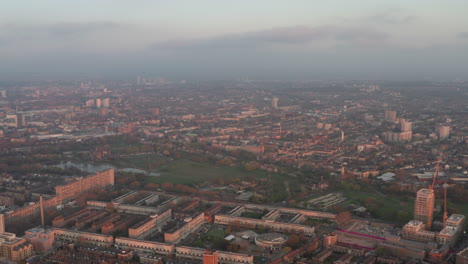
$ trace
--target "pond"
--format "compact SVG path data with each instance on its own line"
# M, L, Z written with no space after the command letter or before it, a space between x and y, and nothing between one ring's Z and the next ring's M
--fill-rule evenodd
M82 171L90 173L93 173L109 169L113 169L124 172L136 173L140 173L144 174L148 176L152 176L156 177L161 175L160 174L155 172L149 172L141 169L133 168L118 168L110 164L98 164L82 163L78 163L69 161L67 162L62 162L58 164L52 165L63 169L68 168L76 168Z

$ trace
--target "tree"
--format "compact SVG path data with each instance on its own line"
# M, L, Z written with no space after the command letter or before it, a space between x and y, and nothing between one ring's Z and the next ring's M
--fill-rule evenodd
M294 234L292 234L288 239L285 244L290 247L292 248L296 248L299 247L300 243L300 239L298 235Z
M226 159L219 160L217 163L217 165L227 166L231 166L233 163L231 159L225 158Z
M150 190L155 190L159 188L160 186L159 184L153 183L149 183L145 185L144 188Z
M261 166L260 165L259 163L255 161L250 161L252 162L248 162L244 165L244 169L247 171L252 171L257 169Z
M345 226L350 222L351 218L351 213L348 211L343 211L345 212L340 212L336 217L335 219L339 227L341 227L341 228Z
M141 183L137 181L133 181L130 185L130 187L136 189L134 188L139 188L141 184L139 184Z
M223 250L227 250L228 246L229 246L229 242L223 238L221 238L219 239L215 241L214 241L213 245L216 249Z
M397 220L402 223L408 222L411 218L411 216L408 212L403 210L399 210L397 214Z
M172 183L167 182L165 183L164 183L160 186L164 189L169 190L174 188L174 184Z
M296 206L296 200L294 200L292 199L288 201L288 205L293 207Z
M204 247L203 241L200 239L196 239L193 243L192 245L195 247L202 248Z
M395 171L396 177L399 180L403 180L406 176L406 171L402 169L399 169Z

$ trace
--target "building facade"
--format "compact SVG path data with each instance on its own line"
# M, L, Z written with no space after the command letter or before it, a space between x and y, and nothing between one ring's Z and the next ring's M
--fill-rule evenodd
M417 192L417 196L415 201L414 212L414 219L423 222L426 226L427 229L431 229L432 225L435 199L434 190L430 189L422 189Z
M75 181L71 183L64 185L56 186L55 189L57 195L61 197L62 201L73 199L75 198L80 194L84 192L95 188L104 187L108 185L114 185L114 169L109 169L104 171L97 173L89 177L82 178Z
M386 121L396 121L396 111L389 110L385 110L384 117Z

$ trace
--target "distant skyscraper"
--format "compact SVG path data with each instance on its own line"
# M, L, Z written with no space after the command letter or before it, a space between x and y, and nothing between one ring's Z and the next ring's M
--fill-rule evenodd
M276 109L278 108L278 104L279 98L275 97L273 99L272 97L271 104L272 108Z
M425 188L417 191L417 196L415 201L414 212L414 219L421 221L426 225L427 229L430 229L432 225L435 199L434 190Z
M437 129L439 140L442 140L447 138L451 135L450 134L451 127L447 125L442 125L444 126L439 126Z
M17 114L17 126L18 128L22 128L26 126L26 118L24 114Z
M2 90L1 93L1 97L3 98L7 98L7 91L6 90Z
M95 100L96 104L97 109L98 108L101 108L102 106L102 99L99 99L99 98Z
M405 119L401 119L400 124L402 133L403 132L412 131L412 122L406 121Z
M384 133L384 140L388 142L397 143L411 141L412 137L412 131L396 132L389 131Z
M388 121L394 121L392 122L396 121L396 111L388 110L386 110L385 113L385 120Z
M103 107L108 108L110 107L110 99L108 98L106 98L102 100Z

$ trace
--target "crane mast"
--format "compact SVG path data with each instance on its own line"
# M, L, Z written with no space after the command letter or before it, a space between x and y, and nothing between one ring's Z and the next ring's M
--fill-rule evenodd
M448 184L444 184L444 205L443 222L443 227L447 226L446 225L447 219L448 219L447 202L447 192Z
M438 176L440 164L440 160L438 160L436 167L436 169L433 176L433 180L431 186L430 184L430 189L433 190L434 190L434 188L437 176Z

